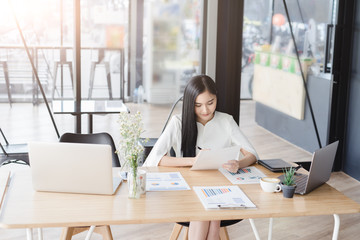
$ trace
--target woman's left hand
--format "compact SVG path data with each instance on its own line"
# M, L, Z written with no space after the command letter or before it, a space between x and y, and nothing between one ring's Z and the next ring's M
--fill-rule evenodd
M229 160L228 162L223 164L222 167L227 170L233 173L236 173L238 171L239 167L239 162L236 160Z

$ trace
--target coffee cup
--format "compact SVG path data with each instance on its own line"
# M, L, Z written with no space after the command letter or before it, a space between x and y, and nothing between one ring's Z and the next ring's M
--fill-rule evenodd
M281 191L281 187L279 183L280 183L280 179L276 178L266 177L264 177L260 179L260 185L263 191L266 192L279 192Z

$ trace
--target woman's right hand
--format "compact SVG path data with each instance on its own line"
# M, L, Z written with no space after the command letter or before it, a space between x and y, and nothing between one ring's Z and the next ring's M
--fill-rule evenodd
M222 167L230 172L235 173L238 171L239 167L239 161L235 160L229 160L228 162L223 164Z

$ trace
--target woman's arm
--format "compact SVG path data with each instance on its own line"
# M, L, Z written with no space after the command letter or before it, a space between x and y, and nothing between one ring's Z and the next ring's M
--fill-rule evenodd
M156 166L160 165L160 162L163 156L167 154L167 153L171 148L171 147L179 141L181 132L181 119L177 116L173 116L164 131L159 138L147 158L143 165L147 167Z
M245 156L241 159L237 160L231 160L224 164L223 163L223 168L231 172L235 173L239 170L238 169L246 167L256 162L256 156L242 148L240 149L241 153Z
M159 166L179 167L181 167L192 166L196 160L196 157L182 157L184 158L176 157L171 157L167 155L164 155L161 159L159 163Z

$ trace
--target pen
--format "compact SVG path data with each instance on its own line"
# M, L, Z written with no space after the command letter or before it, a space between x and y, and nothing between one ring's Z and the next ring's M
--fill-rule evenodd
M201 150L203 149L198 146L196 147L200 150Z
M239 205L235 204L218 204L218 206L217 204L218 208L223 209L233 209L242 208L246 208L246 206L242 204Z

